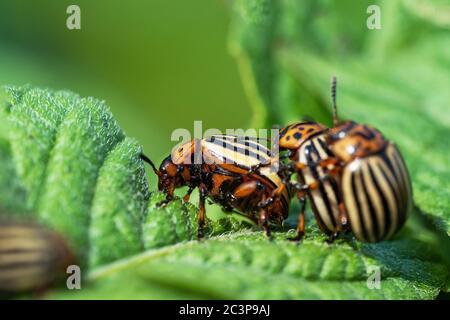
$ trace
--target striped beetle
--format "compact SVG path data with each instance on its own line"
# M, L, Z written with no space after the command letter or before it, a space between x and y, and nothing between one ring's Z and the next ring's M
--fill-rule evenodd
M9 218L0 218L0 296L8 296L25 292L38 292L48 287L57 280L65 275L66 269L69 265L73 264L75 260L74 256L63 239L56 233L34 223L23 221L12 220Z
M205 198L209 198L223 208L225 212L236 210L261 226L270 239L269 222L279 224L287 217L290 203L290 197L285 185L275 171L268 167L259 168L257 173L252 169L261 164L269 163L272 158L269 150L255 139L248 137L242 137L226 135L215 135L203 139L194 139L179 146L163 161L158 170L148 157L142 154L142 159L151 165L158 178L158 189L166 194L166 199L159 205L164 206L173 199L175 189L186 186L189 188L183 199L187 202L191 193L195 188L199 188L198 239L202 238L205 221ZM202 161L197 164L194 159L197 150L201 150Z
M290 184L297 193L301 205L296 240L302 239L304 232L304 216L306 197L310 200L315 217L320 229L330 236L331 241L341 232L350 229L358 240L369 242L375 242L392 237L404 224L412 204L411 183L406 165L397 147L383 136L377 129L351 121L339 121L337 116L336 97L336 78L333 76L332 87L333 115L333 128L329 129L320 124L312 122L301 122L290 125L281 130L279 142L280 150L287 150L287 155L292 161L286 170L289 176L296 172L298 176L298 182Z

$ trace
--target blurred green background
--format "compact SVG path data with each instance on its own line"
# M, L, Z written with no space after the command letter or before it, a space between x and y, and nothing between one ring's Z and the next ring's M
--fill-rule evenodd
M42 86L58 89L69 89L83 96L92 96L106 100L118 122L129 135L138 139L148 154L158 163L170 150L175 143L170 141L170 134L176 127L193 130L193 120L202 120L204 128L245 128L250 118L250 110L244 96L236 65L227 49L227 36L230 17L229 2L220 0L171 1L157 0L133 0L125 2L114 0L88 1L70 1L36 0L22 1L9 0L0 2L0 84L8 84ZM67 6L77 3L81 9L81 30L70 30L66 29Z

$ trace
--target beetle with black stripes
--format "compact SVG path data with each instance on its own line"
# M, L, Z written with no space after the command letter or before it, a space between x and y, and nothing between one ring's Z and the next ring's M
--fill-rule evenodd
M163 206L173 200L175 188L188 187L184 200L188 202L191 192L198 187L199 193L198 239L202 238L205 221L205 199L208 198L222 207L226 213L234 211L245 216L262 227L270 239L271 235L269 223L280 225L288 215L290 203L290 195L285 184L279 176L277 171L267 166L254 171L253 168L270 163L273 158L269 149L254 138L242 136L222 135L215 135L202 139L194 139L175 148L169 156L164 159L158 170L146 155L141 156L143 160L150 164L158 178L158 189L166 194L166 198L158 206Z
M392 237L404 224L412 205L412 193L410 177L406 165L398 148L375 128L352 121L340 121L337 116L336 97L336 78L333 76L332 87L333 113L333 128L329 129L325 125L310 121L294 123L281 129L279 140L280 151L285 151L285 156L291 160L281 169L289 178L284 180L289 181L290 188L296 193L301 205L301 209L295 240L299 240L304 236L305 224L305 202L309 200L316 220L321 230L328 234L332 242L342 231L351 231L357 239L366 242L377 242ZM293 174L297 174L297 180L290 180Z

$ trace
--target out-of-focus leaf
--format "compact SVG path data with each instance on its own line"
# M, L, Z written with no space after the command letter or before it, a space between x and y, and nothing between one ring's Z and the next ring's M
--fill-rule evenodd
M26 201L26 193L23 186L18 178L16 174L14 162L11 156L10 147L8 142L0 138L0 212L5 213L9 213L13 212L16 214L23 213L27 213L28 211L25 205Z
M147 186L142 186L145 175L142 162L139 158L140 148L126 139L103 102L92 98L81 98L71 92L25 87L6 87L2 102L2 120L9 124L8 142L11 152L9 156L13 165L9 170L15 174L26 192L26 201L2 193L2 197L9 198L11 202L25 203L28 210L33 211L38 219L52 227L68 238L79 259L81 265L87 265L90 240L94 240L92 247L99 256L91 257L92 263L97 264L138 252L131 247L139 246L140 237L136 230L140 228L140 220L133 222L134 218L145 215L142 208L146 205L145 192L149 192ZM122 175L127 174L122 180L109 171L115 166ZM108 234L116 230L113 242L110 237L98 236ZM109 245L114 248L106 254L103 249ZM137 239L138 243L130 243L130 239ZM140 190L144 196L133 194ZM8 169L7 161L1 170ZM124 146L129 148L128 153L123 150ZM130 197L123 201L126 194ZM9 181L2 179L2 184ZM105 219L105 214L112 219ZM96 224L91 224L91 217ZM138 173L140 177L132 177ZM108 197L115 200L107 201ZM102 248L100 255L98 247ZM121 246L116 245L120 240Z

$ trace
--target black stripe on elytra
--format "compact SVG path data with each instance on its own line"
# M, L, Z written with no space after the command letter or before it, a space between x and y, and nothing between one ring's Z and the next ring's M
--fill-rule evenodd
M408 209L408 203L410 200L409 198L410 196L408 192L409 186L408 187L409 181L408 177L405 176L406 168L406 167L399 154L395 149L394 152L394 158L397 165L398 166L401 177L398 187L402 189L402 196L403 202L402 213L400 218L399 223L401 226L405 222L407 214L406 210Z
M332 178L327 180L324 184L327 183L330 185L337 203L341 203L339 187L337 183L336 179ZM329 156L334 156L330 149L327 147L326 142L321 139L317 139L323 151ZM319 155L319 159L324 159L320 157ZM327 173L327 171L323 169L326 173ZM333 212L332 214L333 218L334 218ZM317 151L317 147L315 150ZM327 198L329 198L328 195Z
M400 205L398 197L393 185L392 184L386 173L383 168L384 167L379 164L378 165L379 169L382 174L384 179L387 183L390 191L394 197L395 201L395 205L397 209L397 211L395 212L391 212L390 211L391 215L396 215L398 218L399 212L401 209L401 205ZM397 229L398 227L398 223L395 227Z
M309 192L308 196L310 200L312 209L314 214L315 220L316 218L317 223L326 234L330 234L331 233L330 231L323 220L321 215L320 215L315 203L311 194Z
M394 166L396 165L392 162L392 160L391 155L388 155L387 152L387 148L386 148L382 151L384 152L380 152L379 155L386 164L388 166L390 173L391 171L395 181L398 182L400 177L398 176ZM397 168L398 170L398 167Z
M330 185L333 191L335 197L338 203L340 202L339 191L338 185L335 179L333 177L332 179L328 179L327 181ZM330 149L328 147L325 141L321 139L317 139L323 152L324 152L329 156L333 157L334 156ZM319 156L319 159L324 159ZM314 149L317 151L317 148Z
M224 156L222 156L223 160L223 162L216 162L215 164L219 165L224 164L230 164L238 167L245 170L249 170L251 168L247 165L246 165L239 163L234 160L228 158ZM269 163L267 162L269 161L260 161L260 163L265 164Z
M222 147L228 150L230 150L239 154L248 156L254 159L261 160L262 157L265 160L261 155L254 152L248 149L239 147L235 144L234 143L230 143L230 141L226 141L217 139L213 140L215 141L209 142Z
M5 254L16 254L27 253L31 253L38 252L39 250L39 248L23 248L19 247L15 246L17 247L7 248L1 248L0 246L0 255Z
M250 149L255 149L259 151L263 152L267 155L270 156L270 151L267 147L262 144L257 142L257 138L253 138L245 136L244 137L238 136L212 136L211 138L207 138L206 141L212 142L217 141L222 141L226 143L236 143L242 145L246 147L250 147Z
M398 212L400 217L402 214L404 210L403 209L406 205L405 201L404 190L402 187L402 179L401 168L399 168L394 156L391 154L387 154L387 149L384 150L386 150L383 154L383 159L387 164L394 177L395 185L392 187L396 189L395 190L397 195L397 203L399 204L399 208ZM397 174L396 168L399 172L399 174Z
M22 268L28 268L37 267L46 268L50 266L51 264L52 259L50 258L45 258L47 259L42 259L34 261L28 261L24 262L24 261L15 262L15 261L0 264L0 273L8 270Z
M368 167L369 173L372 181L372 185L374 186L377 191L378 196L381 200L383 210L384 218L385 230L381 237L382 238L386 237L389 231L391 224L391 218L389 213L390 211L387 200L375 175L371 164L369 164Z
M404 174L408 171L407 170L406 166L398 150L393 146L393 150L392 155L393 161L397 167L400 174L399 181L403 189L405 198L406 200L409 195L408 194L408 182L409 178Z
M399 183L398 179L395 174L394 170L389 158L388 158L384 155L382 158L383 162L387 165L389 171L387 172L384 168L383 166L379 165L381 171L385 179L388 183L393 194L395 198L396 204L397 202L397 207L401 206L402 197L398 194L398 188L397 188ZM389 179L389 172L394 179L395 183L395 186L391 181L391 179Z
M360 176L363 192L368 206L373 228L372 228L371 232L377 241L380 237L380 228L374 206L372 200L368 191L368 187L365 182L365 170L360 170Z
M259 143L256 143L251 140L243 139L238 139L234 142L237 143L244 146L244 147L262 152L269 157L270 157L271 154L269 149L265 146Z
M352 195L356 204L357 209L357 213L359 220L363 237L366 240L368 240L368 236L365 223L364 222L361 205L358 195L359 191L356 187L356 174L360 171L356 171L351 173L351 183ZM352 223L351 220L350 223Z
M245 154L247 157L249 154L249 150L250 150L249 146L250 146L247 140L245 143L244 141L245 151L246 149Z
M320 139L318 139L319 143L326 154L330 157L334 157L334 155L324 140Z
M0 239L5 239L12 238L10 239L16 238L21 239L26 235L29 239L29 237L38 238L47 234L47 232L41 232L44 231L40 229L36 229L34 230L30 229L20 228L21 232L15 232L11 233L10 231L11 226L8 226L4 227L0 227ZM17 230L14 226L13 228Z
M233 172L231 172L228 170L227 170L220 166L216 166L213 172L213 173L225 176L227 176L239 178L242 176L241 174Z
M312 140L310 140L310 144L308 147L308 152L306 155L307 162L311 172L315 180L320 180L321 175L319 173L318 168L316 164L321 158L316 146ZM318 190L321 198L322 198L326 208L327 214L331 219L332 224L335 229L337 223L335 222L330 203L324 186L324 182L319 182ZM314 159L313 157L314 154Z
M320 180L320 177L316 165L311 165L311 163L315 161L312 158L312 153L313 153L317 156L317 160L321 159L316 147L313 141L310 141L310 145L309 152L306 154L307 162L309 165L309 167L313 176L315 180ZM321 198L322 198L326 208L326 214L329 216L333 226L333 228L336 228L337 224L335 220L329 199L325 189L324 183L327 183L325 182L319 182L319 186L318 189L320 193Z

